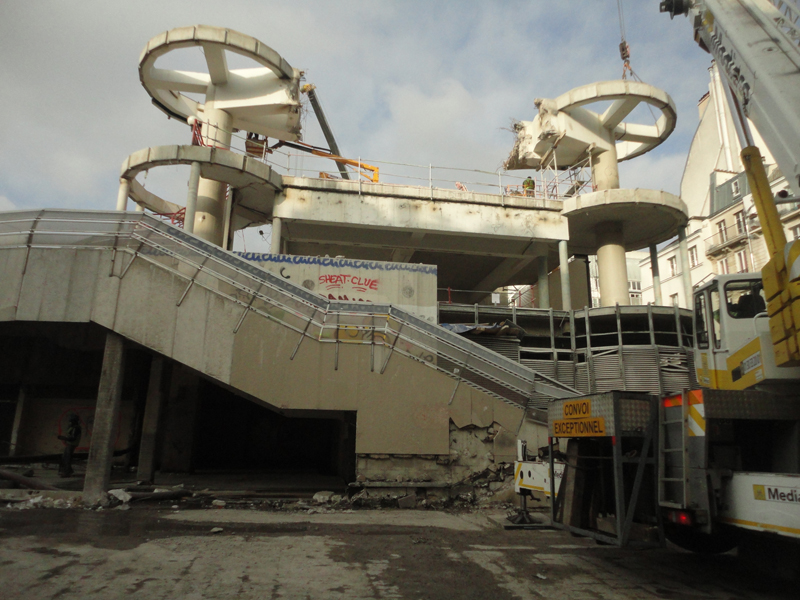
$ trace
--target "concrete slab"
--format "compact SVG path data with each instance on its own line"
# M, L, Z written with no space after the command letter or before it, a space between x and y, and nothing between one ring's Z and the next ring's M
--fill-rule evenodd
M234 209L234 214L252 225L265 222L271 217L275 192L282 188L282 178L267 165L254 158L235 153L225 149L185 145L170 145L153 147L140 150L128 156L122 164L121 177L133 181L139 173L158 167L174 165L191 165L194 161L200 164L201 174L204 178L227 183L237 190L237 203ZM143 195L140 191L141 186L131 186L130 197L135 201L141 201L151 209L160 207L166 209L176 206L152 195Z
M619 222L623 224L624 245L626 252L648 247L671 238L680 226L686 225L688 218L688 209L685 204L679 197L665 191L638 189L609 189L568 198L564 202L563 212L569 223L569 248L571 253L588 254L595 254L599 246L596 236L596 228L607 222Z

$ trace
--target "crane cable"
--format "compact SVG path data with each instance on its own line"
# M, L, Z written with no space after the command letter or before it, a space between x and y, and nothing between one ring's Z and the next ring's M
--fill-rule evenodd
M623 68L622 79L626 81L628 72L635 81L644 83L643 81L633 70L630 63L630 48L626 40L626 36L622 0L617 0L620 30L621 41L619 45L620 56L623 61ZM658 121L650 103L646 105L653 119L654 123Z
M634 72L630 64L630 48L626 40L624 18L622 3L622 0L617 0L620 29L621 40L619 47L620 56L623 61L623 68L622 79L627 80L627 73L629 72L634 79L641 81L639 77Z

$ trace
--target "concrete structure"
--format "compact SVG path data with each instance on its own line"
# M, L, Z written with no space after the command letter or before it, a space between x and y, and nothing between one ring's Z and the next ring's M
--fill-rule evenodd
M514 457L517 438L543 446L542 408L549 400L615 385L638 391L677 389L690 382L660 376L658 356L675 355L676 364L686 364L683 335L676 331L664 349L654 326L678 327L688 316L675 310L634 314L647 328L626 339L619 325L629 314L616 310L572 312L572 306L590 306L588 254L598 251L612 284L620 250L656 243L673 234L686 215L681 200L659 192L615 189L616 160L645 152L671 132L674 115L664 93L612 82L583 88L547 114L570 130L549 141L552 161L585 155L592 164L596 191L554 199L502 193L498 195L353 180L280 176L268 163L228 148L235 130L291 141L299 137L296 96L298 72L258 41L229 30L199 26L173 30L151 40L140 59L140 78L158 107L193 127L193 144L145 148L123 162L116 213L25 212L5 215L0 233L0 340L40 340L58 360L36 353L36 343L8 378L28 407L38 408L44 393L36 389L29 362L74 364L85 352L94 368L80 383L90 454L85 491L90 500L103 498L114 446L138 464L140 478L152 479L155 473L230 466L231 459L260 467L313 468L376 488L453 487L484 471L501 472ZM519 338L465 338L439 326L436 298L465 303L479 321L479 304L501 287L538 282L540 303L549 309L530 316ZM140 173L173 165L191 166L186 205L157 197L136 180ZM235 229L272 222L272 254L238 257L227 251ZM158 70L155 59L174 48L202 46L209 74ZM665 117L652 129L621 123L640 100L663 107ZM237 53L260 63L254 70L228 70L226 52ZM123 212L130 197L141 210L170 215L183 231L148 214ZM615 101L602 118L582 105L610 98ZM652 376L644 381L628 366L644 359ZM20 445L41 451L19 424ZM58 409L71 408L73 399L60 387ZM627 304L627 279L624 301L605 291L604 302ZM632 214L643 221L637 229L625 225ZM613 320L618 331L612 340L605 331ZM205 93L203 104L193 101L188 94ZM547 346L550 357L540 361L538 350ZM517 322L515 312L493 315ZM11 342L0 351L12 358Z
M323 457L360 457L351 469L339 464L334 470L346 480L382 481L391 473L405 481L430 481L433 486L453 485L490 465L513 460L517 435L537 439L535 413L525 411L533 394L575 395L573 389L392 306L332 301L142 213L82 213L78 221L70 211L5 213L0 255L2 338L53 336L53 322L74 324L65 349L73 366L77 351L97 351L99 392L93 412L86 494L93 499L100 497L110 468L109 440L117 438L109 424L122 422L123 429L135 426L137 416L122 418L120 404L138 404L144 411L140 452L142 474L152 474L153 442L161 412L162 442L158 459L161 470L191 470L198 450L194 442L198 423L214 414L199 408L222 394L255 402L283 416L326 419L343 425L326 435L334 449L321 447L319 441L306 440ZM20 353L20 344L3 345L4 376L27 385L31 361L51 370L46 356L33 354L36 344L27 343L31 353ZM121 368L121 347L138 352L138 366ZM158 356L167 360L172 373L170 384L158 375ZM139 393L119 388L123 371L131 385L140 380ZM103 359L101 338L115 345ZM11 364L14 351L20 357L19 369ZM475 427L492 433L474 437ZM168 388L166 407L159 406Z
M686 224L686 207L680 199L667 193L647 190L619 190L618 162L639 156L663 142L674 130L676 115L673 102L666 93L644 83L627 81L607 81L576 88L553 100L537 98L536 103L539 113L535 120L516 124L517 141L506 163L508 169L543 168L549 165L557 169L569 168L588 162L591 167L594 192L566 199L563 212L569 222L571 251L598 255L601 302L604 306L629 303L625 252L666 240ZM623 122L642 103L660 110L661 114L652 126ZM608 101L612 104L601 114L589 110L585 106Z
M232 132L240 129L284 140L299 139L300 104L298 94L300 72L293 68L273 50L254 38L229 29L205 26L176 28L151 39L140 56L139 71L141 83L153 99L154 104L171 116L201 126L202 144L214 148L225 149L230 146ZM200 177L197 191L195 212L192 197L187 203L187 212L195 214L194 222L188 224L189 230L218 245L226 246L225 231L230 229L230 207L227 202L228 188L225 181ZM207 73L166 70L155 67L157 59L172 51L188 47L201 47L208 69ZM232 52L252 60L257 66L245 69L228 69L226 52ZM186 93L202 94L204 102L193 101Z
M739 156L741 150L717 65L713 63L709 70L709 90L698 102L699 122L692 143L681 183L681 196L690 211L686 237L687 270L680 254L680 241L675 239L657 252L658 270L660 274L660 292L665 303L691 307L691 288L706 282L717 274L759 271L768 258L749 188ZM773 193L789 190L790 183L776 166L775 161L753 123L751 130L758 146L764 154ZM800 203L782 203L778 207L788 241L800 238ZM642 290L644 302L654 302L657 291L651 273L652 258L643 258L640 263L643 275ZM685 280L686 274L691 279L688 289Z

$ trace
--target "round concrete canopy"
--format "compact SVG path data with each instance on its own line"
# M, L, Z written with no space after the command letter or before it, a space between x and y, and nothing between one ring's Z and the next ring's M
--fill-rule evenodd
M617 161L627 160L648 152L666 140L675 128L676 122L676 108L671 98L666 92L646 83L624 80L614 80L593 83L573 89L555 99L556 110L568 113L596 102L614 101L602 114L590 112L595 116L603 128L611 130L617 143ZM661 115L652 126L622 121L641 103L647 104L661 111Z
M590 154L597 155L614 147L618 161L628 160L652 150L668 138L676 126L676 111L674 103L666 92L645 83L625 80L613 80L593 83L576 88L554 99L536 99L539 113L532 121L519 122L517 129L517 140L505 165L507 169L542 168L553 156L558 168L574 167L585 162ZM652 125L624 121L641 103L662 113ZM612 103L600 114L586 107L603 102Z
M677 229L681 226L685 226L688 220L688 210L684 202L678 197L668 192L636 188L638 189L610 189L581 195L565 199L562 214L567 217L569 229L569 248L571 253L582 254L596 254L598 247L595 231L605 223L613 222L622 224L625 250L630 251L639 249L668 240L677 234Z
M137 175L152 168L170 165L190 165L194 162L200 163L201 175L206 178L228 184L236 190L236 201L233 208L235 220L234 229L267 222L272 216L275 193L283 188L282 177L261 161L223 149L188 145L172 145L146 148L131 154L122 164L121 177L134 183ZM174 212L182 206L164 200L144 190L141 185L131 185L130 198L146 208L162 214Z
M157 106L169 115L182 120L194 115L203 122L205 105L188 97L185 93L204 94L214 90L206 103L231 115L233 128L290 141L300 139L299 71L293 68L275 51L251 36L226 28L198 25L173 29L152 38L141 53L139 61L140 81ZM154 67L156 60L171 51L190 47L202 48L207 66L207 73L162 69ZM260 67L232 70L228 68L225 52L232 52L255 61Z

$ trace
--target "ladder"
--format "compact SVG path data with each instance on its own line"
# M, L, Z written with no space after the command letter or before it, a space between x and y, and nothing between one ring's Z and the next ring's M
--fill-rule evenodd
M658 499L660 506L678 509L684 509L688 507L688 422L689 398L685 389L680 395L670 396L662 399L659 404L659 429Z

